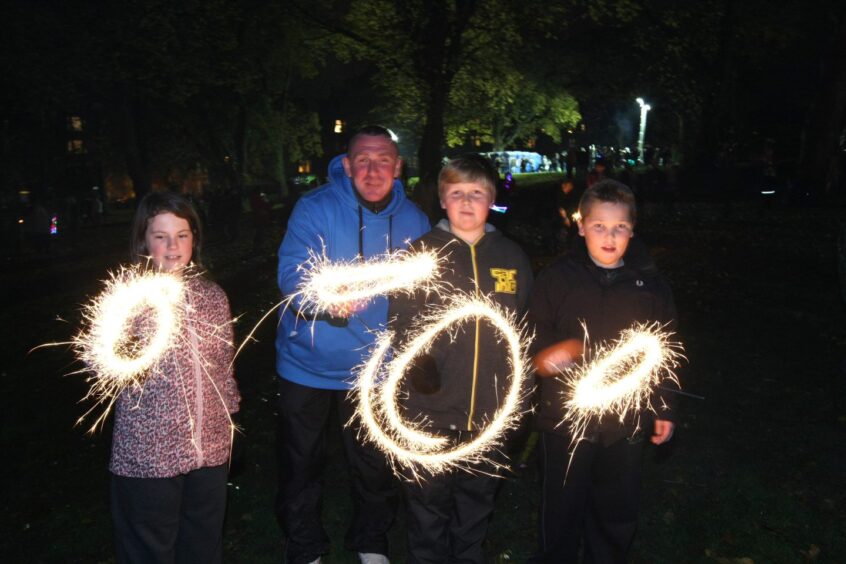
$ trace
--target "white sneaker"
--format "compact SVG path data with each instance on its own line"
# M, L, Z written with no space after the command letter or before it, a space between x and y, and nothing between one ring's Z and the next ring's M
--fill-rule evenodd
M358 553L361 564L390 564L389 559L385 555L377 553Z
M310 564L321 564L322 560L321 561L321 557L318 557L318 558L309 563Z

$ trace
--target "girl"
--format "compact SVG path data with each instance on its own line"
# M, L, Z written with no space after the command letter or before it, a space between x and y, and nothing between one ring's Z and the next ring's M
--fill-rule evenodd
M111 506L116 535L117 562L124 563L220 562L222 558L222 534L226 497L226 484L233 429L229 415L237 411L240 397L231 369L234 348L230 308L226 295L218 285L198 275L185 276L185 294L190 315L186 316L178 342L166 352L156 371L138 388L127 388L116 401L111 460ZM171 193L150 193L140 201L133 223L131 239L131 259L137 264L147 261L150 267L183 276L188 265L200 266L201 228L197 212L183 196Z

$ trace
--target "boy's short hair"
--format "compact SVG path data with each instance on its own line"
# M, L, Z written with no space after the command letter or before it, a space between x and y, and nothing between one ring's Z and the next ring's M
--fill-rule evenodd
M149 192L138 204L132 225L130 244L130 258L133 263L140 264L150 255L146 245L146 233L149 221L159 214L170 213L187 221L192 232L193 238L193 245L191 262L198 267L202 267L201 255L203 239L201 220L190 200L180 194L172 192Z
M579 205L579 214L583 218L588 216L593 205L598 202L618 203L628 206L630 218L633 225L636 221L636 204L635 197L631 189L627 185L612 179L605 179L596 183L587 189L580 198Z
M492 162L484 156L473 153L468 153L452 159L441 169L438 178L438 193L440 201L444 199L447 185L461 183L478 183L483 185L488 192L492 202L496 200L496 188L499 176Z

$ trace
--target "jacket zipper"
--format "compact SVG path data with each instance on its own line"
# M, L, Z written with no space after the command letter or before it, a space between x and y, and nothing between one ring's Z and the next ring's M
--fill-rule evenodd
M188 324L188 330L190 335L191 347L192 365L194 378L195 400L195 414L194 429L192 435L192 442L197 453L198 461L198 467L202 467L204 463L204 458L202 446L203 436L204 400L201 362L199 357L198 340L195 328L190 320L186 320ZM193 307L190 301L190 294L188 298L189 303L189 307Z
M475 335L473 365L471 394L469 411L467 425L467 431L473 431L473 418L475 409L477 380L478 374L478 365L480 330L480 318L477 317L475 323ZM473 272L476 298L481 296L476 253L476 245L478 241L474 244L470 245L471 257Z

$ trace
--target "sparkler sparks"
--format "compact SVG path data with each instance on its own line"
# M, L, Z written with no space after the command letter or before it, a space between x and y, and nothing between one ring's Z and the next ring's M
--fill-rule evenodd
M207 339L222 339L232 346L221 326L211 326L195 317L188 282L194 274L184 272L177 274L147 269L141 265L121 269L107 280L105 290L83 308L83 329L72 339L71 344L85 367L81 372L88 372L89 391L84 399L93 398L96 402L77 422L82 421L102 404L105 408L90 428L91 433L105 421L119 395L129 387L142 389L149 378L161 376L160 364L170 350L186 342L198 353L197 342ZM225 403L202 358L199 358L204 376L210 380L221 401Z
M601 345L593 351L592 360L586 360L580 365L565 369L563 375L567 390L565 394L565 422L570 424L574 443L583 438L589 421L595 417L600 419L607 415L615 415L622 423L629 414L636 414L645 409L656 411L649 398L654 388L665 379L679 385L674 371L683 357L680 343L670 341L671 333L665 332L659 323L637 325L622 332L620 338L612 343Z
M528 338L517 327L516 318L488 299L456 296L446 306L424 317L404 348L383 369L383 361L394 335L390 331L382 333L377 341L374 352L358 373L357 387L359 406L355 416L361 420L365 437L386 453L394 464L399 464L409 469L416 475L418 470L424 469L433 475L452 467L465 467L487 460L486 454L500 445L504 433L515 426L520 415L518 410L528 372L524 360ZM436 335L467 319L486 319L500 334L507 345L511 370L510 383L500 406L484 429L471 441L454 446L447 445L447 439L428 433L425 429L425 421L407 421L399 413L398 388L407 368L418 355L427 352Z
M311 252L308 260L297 268L304 274L297 292L287 300L298 298L300 302L299 311L314 314L337 311L343 311L376 297L399 291L410 291L422 288L428 291L436 289L436 281L442 260L436 252L425 250L413 253L403 250L399 250L364 261L332 261L324 253L319 255Z
M304 274L296 291L265 313L249 333L236 352L236 357L266 318L279 307L287 308L296 300L300 300L295 314L314 318L324 313L347 315L357 310L358 306L376 297L399 292L411 292L419 289L427 292L439 290L441 286L438 280L440 268L444 258L434 251L421 251L413 253L406 250L398 250L366 260L334 261L323 252L318 254L310 250L308 259L297 267Z
M142 272L135 268L122 270L106 282L106 290L84 309L83 316L88 328L74 338L79 357L91 371L96 373L100 381L118 390L138 381L175 340L173 336L179 332L182 317L179 306L184 296L184 283L180 277L160 272ZM133 321L146 311L152 312L154 321L152 334L143 336L140 342L132 340L130 331Z

